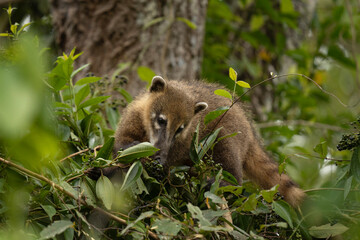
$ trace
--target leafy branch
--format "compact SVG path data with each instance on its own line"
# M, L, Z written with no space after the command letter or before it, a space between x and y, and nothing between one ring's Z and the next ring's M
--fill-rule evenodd
M76 196L70 192L66 190L61 186L52 181L44 176L27 169L10 161L0 157L0 161L9 166L26 175L45 182L49 185L71 198L75 200L82 205L88 207L92 208L97 211L105 215L113 220L118 222L123 225L127 225L127 221L103 209L98 207L94 207L90 205L83 199ZM159 239L156 234L149 230L148 229L149 236L153 238L154 239Z

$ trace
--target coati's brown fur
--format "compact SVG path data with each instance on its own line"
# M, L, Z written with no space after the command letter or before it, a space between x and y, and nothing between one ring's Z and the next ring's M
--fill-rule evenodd
M153 80L149 91L138 96L127 108L119 124L116 132L115 151L134 143L147 141L152 143L160 149L157 157L165 167L180 165L192 165L189 153L192 137L198 123L200 123L200 139L210 133L217 121L213 121L205 127L204 122L205 115L219 107L231 105L231 101L224 97L215 95L214 90L221 88L217 85L205 83L200 81L166 81L157 75ZM263 188L268 189L279 183L279 191L287 202L296 208L302 201L305 194L287 175L278 173L278 166L264 151L258 139L255 135L252 126L240 104L235 104L215 128L221 128L218 138L238 131L236 136L223 139L215 145L213 158L217 162L221 163L224 169L233 174L241 185L243 174Z

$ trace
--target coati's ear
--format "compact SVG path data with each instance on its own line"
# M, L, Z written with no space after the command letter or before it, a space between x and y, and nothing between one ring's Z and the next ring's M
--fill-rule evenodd
M164 91L166 85L166 81L160 76L154 76L152 80L150 88L150 92L160 92Z
M195 108L194 113L196 114L201 111L205 110L208 106L209 105L205 102L199 102L195 104Z

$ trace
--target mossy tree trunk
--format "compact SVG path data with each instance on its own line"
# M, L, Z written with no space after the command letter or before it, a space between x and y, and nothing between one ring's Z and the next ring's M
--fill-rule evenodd
M125 89L134 96L145 84L139 80L136 70L138 66L145 66L150 68L157 74L173 79L199 78L200 74L207 0L191 1L174 0L170 1L158 0L151 1L145 0L135 0L131 1L119 0L110 0L106 1L96 0L52 0L51 5L54 25L56 33L56 39L61 51L69 52L72 48L76 47L78 51L84 52L77 64L82 65L90 62L89 71L99 76L111 75L121 63L130 63L132 67L125 73L130 79ZM195 24L196 28L192 28L188 20Z

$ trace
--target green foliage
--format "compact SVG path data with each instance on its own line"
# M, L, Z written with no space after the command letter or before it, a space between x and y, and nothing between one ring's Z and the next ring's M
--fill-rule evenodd
M148 143L142 143L122 151L113 157L112 149L114 144L113 134L120 116L116 108L132 101L132 97L122 88L115 88L116 83L124 83L128 79L120 73L130 65L123 63L110 79L97 77L89 73L84 77L80 77L87 65L74 70L74 63L81 54L74 51L57 58L55 66L47 67L44 52L36 37L24 33L25 26L11 24L9 33L2 33L9 41L8 47L0 51L0 177L0 239L78 239L81 233L95 237L99 234L85 231L91 227L86 218L93 208L100 207L122 220L113 221L102 238L144 239L156 235L162 239L204 238L209 239L256 239L269 238L296 239L327 238L341 234L344 239L359 239L359 196L360 166L358 132L347 134L339 144L339 149L354 149L351 153L339 153L333 148L338 139L333 130L312 129L308 126L275 125L261 129L268 148L280 161L279 173L288 172L308 191L308 199L301 211L292 208L278 195L278 185L269 190L261 190L247 180L239 187L235 178L212 160L212 151L215 144L225 138L230 138L239 133L233 133L218 139L219 128L203 139L199 139L198 128L194 135L190 155L196 165L173 167L169 173L164 173L161 165L149 158L158 150ZM250 79L267 79L270 61L276 72L281 72L275 61L285 55L295 62L288 72L300 71L313 77L317 84L322 84L327 79L326 87L343 90L343 95L349 94L353 84L330 84L337 75L333 64L327 74L318 62L319 58L339 64L343 75L353 77L357 59L351 56L350 44L338 45L338 38L348 42L351 38L351 28L358 28L357 21L353 27L344 8L338 1L333 2L331 14L324 13L314 16L312 30L316 36L315 48L309 40L292 49L286 45L286 31L300 31L297 25L298 15L291 0L282 0L275 3L269 0L243 0L232 6L225 1L210 0L207 34L205 49L204 73L210 80L223 79L233 93L220 89L214 93L227 98L234 104L236 93L244 93L242 87L249 88ZM276 107L265 109L265 120L291 120L321 121L341 127L336 118L348 119L352 116L330 105L332 100L296 77L282 81L274 74L270 74L275 80L271 104ZM128 170L121 181L113 182L103 175L96 182L85 176L90 167L111 167L119 163L127 164ZM231 107L225 106L212 112L205 117L205 124L215 121ZM146 67L138 67L140 79L150 82L155 73ZM127 101L119 103L108 97L112 90L118 91ZM254 49L254 56L245 55L245 45ZM318 173L327 166L337 168L330 173ZM177 18L192 28L197 27L187 19ZM337 111L332 115L326 114L325 107ZM278 30L267 32L270 24ZM222 180L234 184L223 187ZM235 66L239 74L231 67L227 73L228 65ZM149 25L164 20L160 17ZM14 165L9 165L4 159L9 159ZM229 37L240 39L238 44ZM6 9L11 16L13 8ZM75 75L79 79L75 84ZM325 46L329 51L323 52Z

